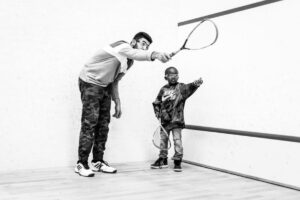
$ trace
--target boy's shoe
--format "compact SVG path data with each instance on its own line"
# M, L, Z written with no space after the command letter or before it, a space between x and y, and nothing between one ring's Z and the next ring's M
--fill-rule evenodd
M158 158L152 165L151 163L151 168L153 169L157 169L168 168L168 159L166 158L160 158L162 157Z
M75 169L75 173L77 173L81 176L88 177L93 177L94 175L93 171L90 169L87 163L81 163L79 161L76 165Z
M97 172L112 173L116 173L117 171L118 170L110 166L109 165L106 161L102 160L102 161L93 162L92 160L91 165L91 167L92 171Z
M183 161L179 160L174 160L174 171L177 172L181 172L182 171L181 162Z

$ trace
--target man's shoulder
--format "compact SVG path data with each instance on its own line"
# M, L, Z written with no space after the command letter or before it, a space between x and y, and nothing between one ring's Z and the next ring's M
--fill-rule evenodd
M114 42L109 45L113 48L124 44L128 44L129 46L129 43L123 40L119 40L119 41Z

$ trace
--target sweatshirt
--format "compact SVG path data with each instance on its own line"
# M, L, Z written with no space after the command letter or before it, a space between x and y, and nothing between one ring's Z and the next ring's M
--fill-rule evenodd
M118 41L111 44L97 51L95 55L85 64L79 75L80 79L86 82L94 84L99 86L106 87L116 79L121 76L122 77L133 64L133 60L144 61L151 61L151 56L153 52L151 51L146 51L132 48L127 42L123 41Z
M185 128L184 114L184 110L185 102L197 89L199 87L192 83L186 84L182 83L178 83L175 85L171 85L167 84L161 88L153 104L155 115L161 119L161 123L165 128L170 130L174 128Z

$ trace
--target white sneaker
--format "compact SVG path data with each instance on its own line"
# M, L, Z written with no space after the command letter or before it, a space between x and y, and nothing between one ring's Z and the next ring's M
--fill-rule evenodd
M84 166L82 163L78 163L77 165L76 163L75 172L76 174L77 172L80 176L89 177L93 177L95 175L93 171L91 169L90 170L88 166Z
M108 165L108 163L104 161L100 162L102 161L99 161L95 163L93 162L91 163L91 167L92 171L97 172L112 173L116 173L117 171L118 170Z

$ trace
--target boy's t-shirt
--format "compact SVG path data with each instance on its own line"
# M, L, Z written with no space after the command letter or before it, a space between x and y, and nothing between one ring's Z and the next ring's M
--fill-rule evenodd
M184 128L185 126L184 115L184 108L186 99L188 98L197 90L198 86L197 86L192 83L186 84L182 83L178 83L175 85L170 85L168 84L164 86L160 89L159 93L156 99L153 103L154 109L155 114L161 118L161 122L163 126L167 129L180 128Z

